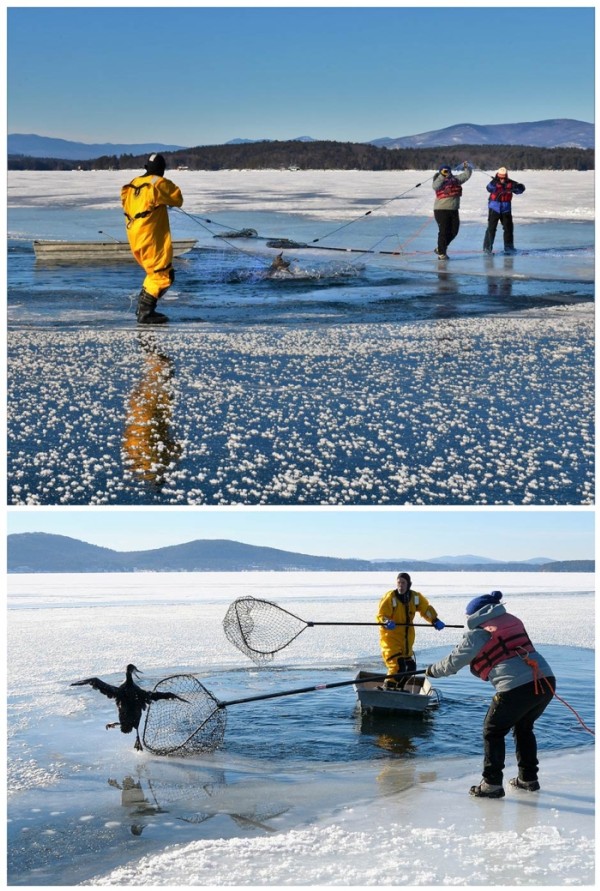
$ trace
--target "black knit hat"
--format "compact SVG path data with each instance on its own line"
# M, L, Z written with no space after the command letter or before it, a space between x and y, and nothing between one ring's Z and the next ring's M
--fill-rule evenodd
M158 153L152 153L149 157L144 166L148 174L151 174L160 176L164 176L166 165L165 157Z

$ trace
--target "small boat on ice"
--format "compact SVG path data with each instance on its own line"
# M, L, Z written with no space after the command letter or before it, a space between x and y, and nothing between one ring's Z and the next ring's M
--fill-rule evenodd
M381 675L372 672L360 671L354 680L361 682L355 684L355 688L361 709L367 711L379 711L417 713L422 713L428 708L438 703L439 699L428 678L423 675L416 675L408 679L400 690L389 690L384 688Z
M128 260L135 263L128 241L111 241L107 242L99 241L65 241L33 240L33 247L36 260L59 262L71 261L86 262L93 262L99 260ZM173 240L173 256L179 256L193 249L197 242L194 238L187 240Z

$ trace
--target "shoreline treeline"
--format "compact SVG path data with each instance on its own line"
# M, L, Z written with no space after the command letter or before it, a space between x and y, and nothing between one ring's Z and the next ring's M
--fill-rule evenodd
M368 144L328 141L266 141L227 145L202 146L164 154L170 169L182 168L192 170L218 171L232 169L262 170L268 169L390 171L399 170L435 170L441 163L456 166L467 160L477 169L493 171L500 165L513 170L569 170L588 171L594 169L594 149L571 147L544 148L521 145L467 145L446 147L389 149ZM124 154L102 156L96 159L82 161L12 155L8 155L8 171L130 170L142 168L147 156Z

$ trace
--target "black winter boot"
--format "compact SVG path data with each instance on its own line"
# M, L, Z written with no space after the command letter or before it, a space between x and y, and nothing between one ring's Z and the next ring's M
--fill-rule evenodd
M517 788L532 792L540 790L540 785L537 780L533 780L527 781L517 777L516 778L512 778L509 782L511 786Z
M162 313L156 312L157 299L142 289L139 296L136 313L138 324L163 324L168 321L168 317Z
M505 792L502 785L496 785L487 783L484 779L478 786L471 786L470 791L469 789L470 794L476 797L493 798L495 799L505 797Z

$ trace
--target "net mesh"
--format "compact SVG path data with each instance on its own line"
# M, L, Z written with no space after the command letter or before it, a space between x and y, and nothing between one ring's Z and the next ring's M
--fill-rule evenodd
M187 701L183 702L176 700L155 700L150 703L146 716L143 734L143 743L148 750L157 755L177 754L182 757L214 751L223 741L226 724L226 713L224 708L220 708L218 700L192 675L174 675L157 682L154 692L173 692Z
M223 621L223 625L226 636L233 645L259 666L273 660L274 654L290 644L307 626L306 622L272 602L247 596L236 600L229 607Z

